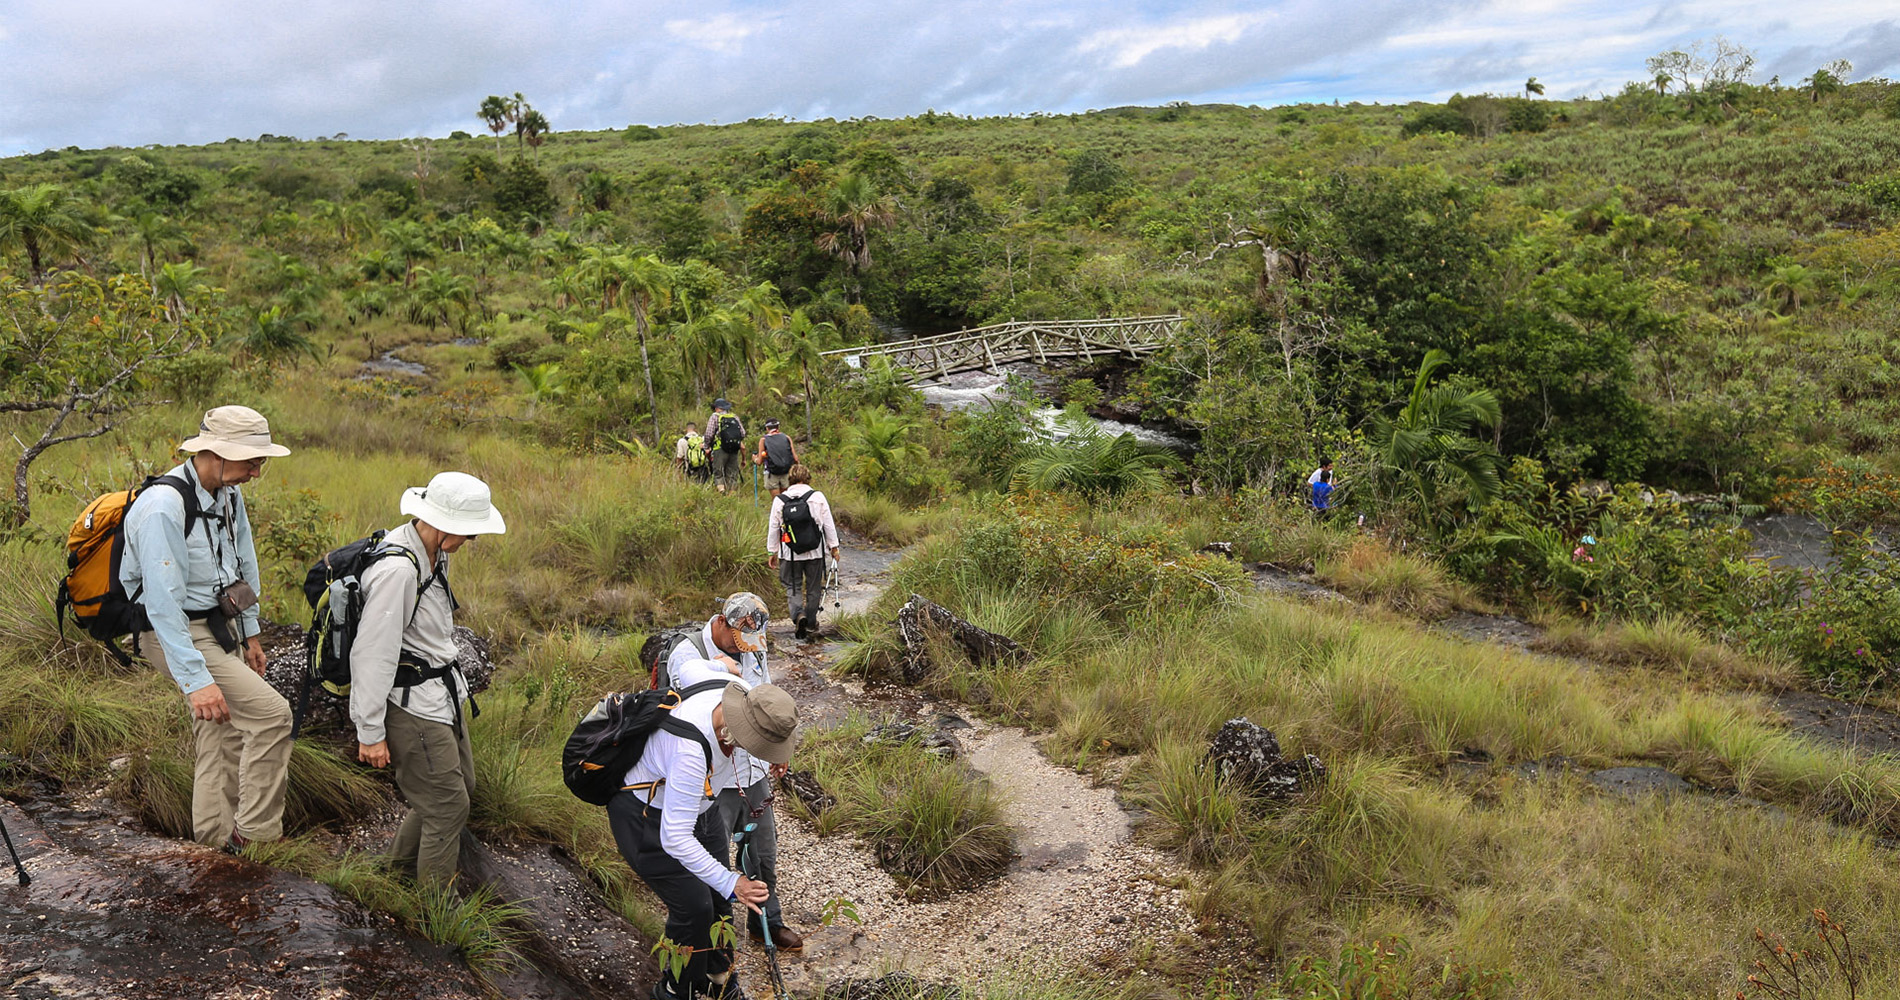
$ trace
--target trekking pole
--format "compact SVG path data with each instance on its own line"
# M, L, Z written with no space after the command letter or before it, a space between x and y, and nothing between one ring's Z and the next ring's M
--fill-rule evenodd
M769 983L772 991L772 1000L792 1000L791 994L784 981L778 961L778 950L770 922L761 909L759 918L767 955ZM735 842L738 846L740 871L750 878L751 860L750 846L751 835L757 830L757 822L747 823L740 833L734 835Z
M3 839L16 871L19 885L23 887L30 884L31 879L26 871L6 829L4 819L0 817L0 839ZM767 931L769 942L769 925Z
M761 475L759 466L755 464L754 469L754 505L756 510L759 505L759 490Z

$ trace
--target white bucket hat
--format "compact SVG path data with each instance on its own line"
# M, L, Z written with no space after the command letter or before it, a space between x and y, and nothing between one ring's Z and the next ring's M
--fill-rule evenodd
M493 507L490 488L476 477L460 472L443 472L434 476L427 486L404 490L399 510L405 515L416 518L445 533L459 535L500 534L506 531L502 515Z
M227 405L208 410L204 415L197 435L182 442L178 447L179 451L190 453L209 452L230 461L245 461L267 457L282 457L290 454L289 449L273 443L267 419L255 410L241 405Z

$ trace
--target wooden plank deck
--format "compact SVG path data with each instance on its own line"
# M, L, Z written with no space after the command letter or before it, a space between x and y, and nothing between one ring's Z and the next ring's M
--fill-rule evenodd
M1179 314L1085 320L1049 321L1014 321L904 341L824 351L825 356L838 358L857 368L865 357L888 356L895 366L910 371L913 385L962 371L981 370L995 371L1002 365L1031 359L1042 365L1054 359L1120 355L1135 359L1153 352L1170 341L1184 320Z

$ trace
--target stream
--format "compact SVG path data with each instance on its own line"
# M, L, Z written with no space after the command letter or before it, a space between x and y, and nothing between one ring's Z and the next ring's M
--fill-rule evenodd
M1048 379L1031 366L1006 366L1000 374L978 371L956 373L917 387L926 403L950 411L971 409L991 400L1002 399L1007 377L1012 374L1029 377L1038 382L1039 391L1046 391ZM1092 417L1091 421L1112 437L1128 432L1144 445L1178 451L1194 451L1194 443L1180 436L1140 425ZM1067 437L1069 432L1057 420L1064 412L1060 407L1042 406L1032 412L1044 430L1057 440Z

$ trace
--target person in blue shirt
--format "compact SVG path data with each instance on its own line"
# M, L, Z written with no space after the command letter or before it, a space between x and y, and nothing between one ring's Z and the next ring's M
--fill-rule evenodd
M259 640L258 591L261 587L253 537L240 485L260 475L268 458L287 456L290 450L272 442L266 418L246 406L222 406L206 412L197 435L179 444L192 457L167 474L191 485L199 513L188 522L183 492L158 486L141 491L126 514L120 577L128 595L142 607L150 628L139 635L138 649L174 679L192 711L196 757L193 781L193 837L203 845L233 849L281 837L293 715L285 698L264 681L266 659Z
M1312 502L1315 509L1323 519L1330 510L1332 505L1331 498L1334 488L1332 481L1333 474L1330 467L1322 467L1318 472L1318 479L1312 483Z

